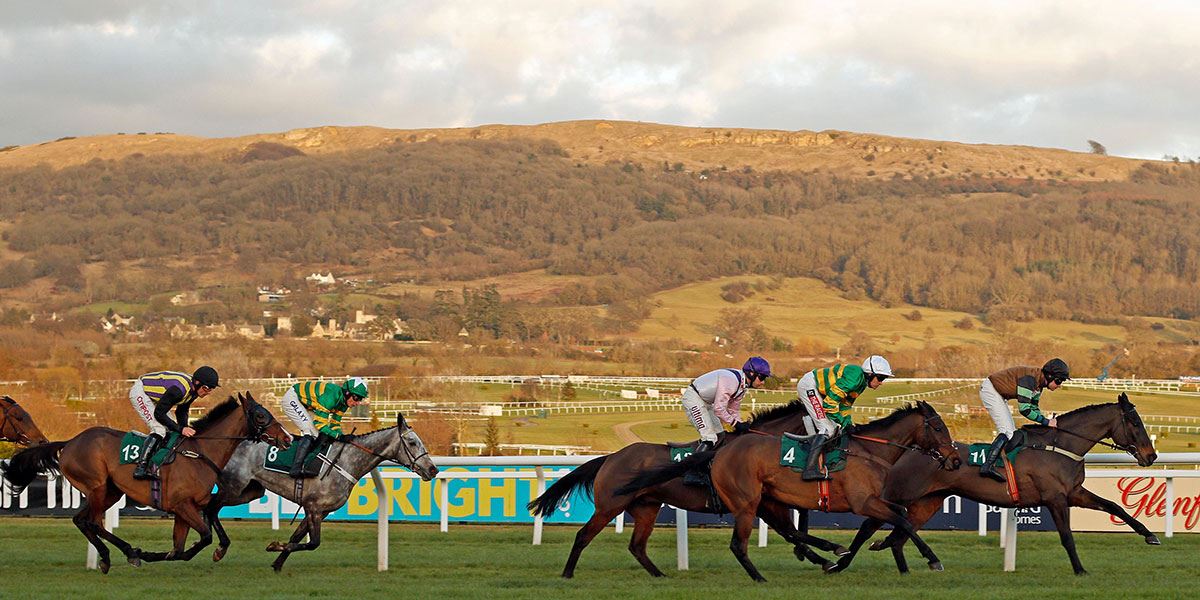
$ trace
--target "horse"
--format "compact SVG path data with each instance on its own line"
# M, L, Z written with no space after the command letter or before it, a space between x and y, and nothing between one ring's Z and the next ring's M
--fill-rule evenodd
M1049 508L1064 548L1077 575L1087 574L1079 560L1070 526L1070 507L1081 507L1105 512L1119 518L1144 538L1147 544L1160 545L1159 538L1117 504L1084 488L1084 464L1081 458L1098 443L1130 453L1142 467L1151 466L1158 457L1134 405L1123 392L1117 402L1085 406L1057 417L1057 428L1032 424L1023 427L1029 445L1037 450L1023 450L1011 464L1016 477L1018 501L1011 497L1004 483L980 476L973 468L955 472L936 471L905 457L898 463L912 463L905 477L889 476L884 489L885 499L907 507L910 521L917 530L941 507L944 498L953 494L991 505L1011 508L1041 506ZM895 533L873 545L872 550L891 548L900 572L907 572L907 565L903 553L903 541ZM864 522L849 555L842 560L848 565L859 545L873 534L878 525ZM959 458L964 458L969 448L957 446ZM1115 445L1102 442L1105 438L1113 438Z
M27 446L42 444L49 442L48 438L41 432L29 414L10 397L6 395L0 398L0 441L7 441Z
M751 435L732 440L712 458L712 480L718 494L735 519L730 549L752 579L759 582L766 581L748 558L747 545L757 512L764 501L773 501L782 506L838 512L851 512L890 523L911 536L933 570L942 570L940 561L924 541L919 538L901 510L881 497L885 479L891 472L902 478L894 466L902 456L912 456L926 468L957 469L962 462L952 447L952 439L940 415L927 403L919 402L879 419L843 432L849 438L846 468L829 482L805 481L789 467L779 465L780 443L778 436ZM703 453L689 457L678 464L641 474L617 493L627 493L680 476L693 465L709 459ZM825 484L828 490L823 499L820 489ZM832 564L825 572L833 572Z
M244 397L240 393L211 409L192 425L197 435L182 440L175 449L176 461L161 467L161 495L152 490L155 482L133 479L134 464L120 465L118 453L125 432L105 427L91 427L70 440L34 446L14 455L4 474L17 490L23 490L41 471L52 469L60 471L74 487L82 491L86 497L73 522L98 552L100 571L106 574L110 567L110 551L100 538L115 545L133 566L161 560L188 560L211 542L211 531L202 513L222 470L242 441L259 438L277 446L286 447L292 438L265 408L258 404L248 392ZM102 517L106 510L119 500L123 493L139 504L154 506L175 516L172 551L163 553L148 553L132 546L102 526ZM189 528L199 532L200 540L185 551L184 547Z
M385 460L391 460L414 471L425 481L431 480L439 473L421 439L405 420L402 414L398 414L396 426L356 436L343 436L333 443L332 466L326 466L323 476L298 481L287 474L266 470L263 465L268 449L264 444L247 442L241 445L226 466L218 491L208 503L205 514L218 536L219 544L213 555L214 562L222 559L231 544L218 518L218 512L224 506L243 504L261 497L267 489L302 506L306 515L287 543L272 542L266 550L281 553L271 566L278 573L291 552L316 550L320 543L320 529L323 519L331 512L344 505L354 485L365 475ZM306 544L300 541L307 535L309 540Z
M628 549L646 571L655 578L665 576L646 554L647 543L662 505L667 504L690 511L714 514L718 512L710 504L711 492L708 486L684 485L681 480L671 479L626 494L615 491L639 473L673 465L667 444L634 443L614 453L598 457L578 467L554 483L541 495L528 504L530 511L543 516L551 516L562 500L575 490L582 489L594 498L595 513L578 532L562 574L563 578L572 578L581 554L593 538L617 515L627 511L633 518L634 526ZM833 564L809 550L808 545L839 554L848 551L837 544L811 536L793 524L787 507L769 501L763 503L759 514L771 527L792 544L798 557L820 565ZM778 436L785 432L802 431L805 412L800 400L755 413L751 418L750 427L753 431ZM715 450L720 451L732 441L749 434L727 433Z

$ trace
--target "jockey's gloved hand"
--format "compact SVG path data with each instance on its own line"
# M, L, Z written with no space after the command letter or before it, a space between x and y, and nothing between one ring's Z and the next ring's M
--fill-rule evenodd
M751 428L749 423L744 421L739 421L733 425L733 432L738 434L749 432Z

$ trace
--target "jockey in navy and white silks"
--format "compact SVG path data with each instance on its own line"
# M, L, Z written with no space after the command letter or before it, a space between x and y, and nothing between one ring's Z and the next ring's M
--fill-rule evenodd
M682 393L682 403L690 420L699 433L701 440L697 453L714 448L723 429L721 423L737 427L740 420L740 405L747 389L761 387L763 382L771 375L769 363L761 357L751 357L741 369L718 369L697 377Z

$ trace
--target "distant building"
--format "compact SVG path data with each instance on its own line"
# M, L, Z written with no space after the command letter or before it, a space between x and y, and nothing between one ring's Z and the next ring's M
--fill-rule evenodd
M289 332L293 330L292 322L290 316L280 316L277 318L276 327L277 331L281 332L285 331Z
M305 280L316 285L334 285L337 281L332 274L332 272L323 275L319 273L311 273Z
M170 304L177 306L190 305L199 303L200 301L199 293L195 291L186 291L173 296L170 300Z
M259 339L265 337L265 328L260 324L250 325L252 324L242 324L235 327L235 333L244 337Z
M367 314L362 310L356 310L355 315L355 319L354 323L360 325L368 323L376 319L378 315Z

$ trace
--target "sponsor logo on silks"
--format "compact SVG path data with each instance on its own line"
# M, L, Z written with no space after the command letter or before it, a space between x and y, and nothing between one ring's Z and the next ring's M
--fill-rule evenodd
M815 390L806 390L807 397L808 401L814 410L817 419L824 419L826 415L819 397Z

